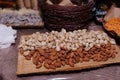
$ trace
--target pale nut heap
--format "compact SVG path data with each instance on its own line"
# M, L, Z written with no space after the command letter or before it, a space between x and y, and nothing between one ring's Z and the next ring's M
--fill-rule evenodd
M49 34L48 32L44 33L37 32L32 34L32 35L27 36L23 36L21 37L21 41L19 47L19 48L23 48L25 50L31 50L31 49L33 50L39 47L43 49L51 48L57 50L55 51L60 51L61 49L65 49L74 51L78 49L80 47L84 46L85 50L87 51L91 49L92 47L96 45L99 46L103 44L112 43L110 44L114 45L116 44L115 40L108 37L107 34L101 31L96 31L90 30L92 31L87 31L86 29L80 30L76 30L72 32L66 32L66 30L64 29L62 29L61 32L55 31L51 31Z

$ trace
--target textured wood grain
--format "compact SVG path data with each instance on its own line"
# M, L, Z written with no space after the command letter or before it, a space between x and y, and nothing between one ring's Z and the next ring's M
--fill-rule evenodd
M91 68L98 67L109 64L118 63L120 63L120 49L118 48L119 53L117 55L116 53L116 58L112 59L110 59L104 62L100 62L92 61L80 63L75 64L75 67L71 67L67 65L63 67L59 68L58 68L55 70L51 69L47 69L43 67L39 69L36 69L35 65L31 62L33 61L24 60L26 59L21 55L18 53L18 62L17 71L17 75L29 74L34 73L42 73L40 74L45 73L55 72L68 71L79 70Z

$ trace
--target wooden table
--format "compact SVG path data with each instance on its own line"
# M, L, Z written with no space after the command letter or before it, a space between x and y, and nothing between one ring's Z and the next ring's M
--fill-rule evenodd
M23 77L18 77L16 74L17 63L18 57L18 50L17 48L19 41L20 36L24 34L30 34L37 31L44 32L47 30L43 29L19 29L18 32L18 38L16 39L16 43L11 46L11 47L1 50L0 51L0 80L119 80L120 78L120 64L109 65L109 66L98 68L94 69L86 70L71 72L66 72L66 73L64 72L51 74L47 74L41 75L39 74L31 75ZM91 29L100 30L101 28L100 26L96 26L92 25L93 26L89 28Z

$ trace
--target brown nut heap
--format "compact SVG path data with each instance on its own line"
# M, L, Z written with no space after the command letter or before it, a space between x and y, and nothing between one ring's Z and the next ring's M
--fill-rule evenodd
M19 50L20 54L24 56L26 60L30 60L32 59L34 66L35 64L37 69L38 69L42 67L43 66L48 69L54 69L59 68L63 66L68 65L72 67L74 67L76 63L87 61L93 60L94 61L106 61L110 58L115 58L115 56L117 52L116 53L116 48L115 46L110 44L110 43L106 44L100 46L96 46L92 47L89 51L84 50L84 47L81 47L76 50L77 51L67 50L63 50L65 49L58 51L57 51L54 49L46 49L38 48L34 50L27 51L28 53L29 54L24 54L27 52L25 51L21 48Z

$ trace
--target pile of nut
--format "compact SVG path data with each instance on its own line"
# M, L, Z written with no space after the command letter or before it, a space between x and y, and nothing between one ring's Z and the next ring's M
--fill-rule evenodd
M18 10L4 9L0 9L0 24L10 25L15 26L34 26L32 25L36 26L39 25L42 21L42 19L39 13L39 11L37 11L30 9L22 9Z
M19 50L20 54L24 56L26 60L31 60L34 62L32 63L36 65L36 68L40 68L43 66L48 69L54 69L59 68L63 66L68 65L72 67L74 67L76 63L80 63L81 62L93 60L94 61L105 61L109 59L110 58L115 58L116 53L116 45L115 41L107 36L107 34L101 31L96 31L90 30L92 31L87 31L86 29L82 30L78 30L71 32L66 32L65 28L64 30L63 28L61 32L54 31L43 33L38 32L34 33L31 35L26 36L22 36L21 39L19 47Z

